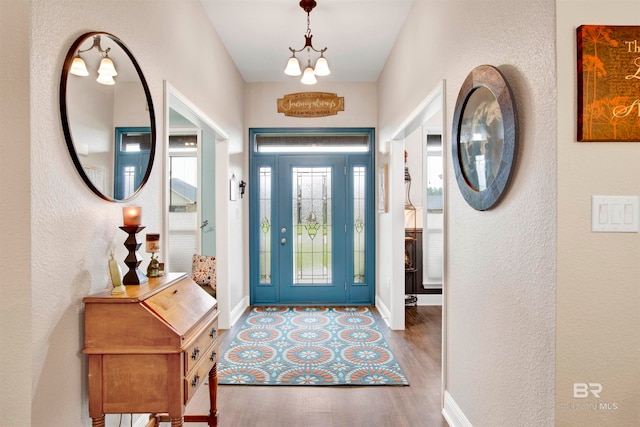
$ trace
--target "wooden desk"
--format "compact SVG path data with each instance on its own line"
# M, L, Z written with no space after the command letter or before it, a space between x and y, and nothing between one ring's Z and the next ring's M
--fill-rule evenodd
M182 426L184 422L207 422L209 426L217 426L217 376L218 318L217 301L183 273L171 273L159 278L150 278L147 284L126 287L126 293L113 295L108 291L85 297L85 347L83 351L88 357L89 414L92 419L92 427L105 426L105 413L152 413L151 422L170 421L172 427ZM208 415L184 416L184 407L209 375L210 411Z

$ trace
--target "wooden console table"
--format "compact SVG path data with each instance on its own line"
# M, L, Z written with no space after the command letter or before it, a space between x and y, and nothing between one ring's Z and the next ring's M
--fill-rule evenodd
M170 421L172 427L182 426L184 422L207 422L209 426L217 426L217 378L218 316L217 301L183 273L170 273L161 278L149 278L148 283L126 287L126 293L112 295L108 291L85 297L85 346L83 352L88 355L89 414L94 427L105 426L105 413L151 413L150 425L155 425L160 421ZM208 415L184 415L184 407L208 376L209 381L210 411Z

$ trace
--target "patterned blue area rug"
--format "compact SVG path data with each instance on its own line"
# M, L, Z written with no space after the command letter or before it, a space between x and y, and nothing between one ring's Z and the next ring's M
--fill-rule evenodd
M369 309L365 307L330 308L326 307L254 307L218 362L218 384L223 385L370 385L409 385L406 377L377 326L374 318Z

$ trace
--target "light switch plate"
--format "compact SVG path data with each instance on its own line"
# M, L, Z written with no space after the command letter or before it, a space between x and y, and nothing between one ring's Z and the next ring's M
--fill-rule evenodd
M639 232L639 216L640 196L592 196L592 232Z

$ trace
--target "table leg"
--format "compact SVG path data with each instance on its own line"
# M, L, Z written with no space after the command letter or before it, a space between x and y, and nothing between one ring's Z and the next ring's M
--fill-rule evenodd
M105 416L103 413L102 415L94 418L92 418L92 427L105 427Z
M217 427L217 417L218 413L217 408L217 385L218 387L217 378L217 363L215 363L211 369L209 373L209 387L210 409L209 418L208 423L209 427Z
M182 427L183 425L183 418L181 417L177 417L179 418L171 418L171 427Z

